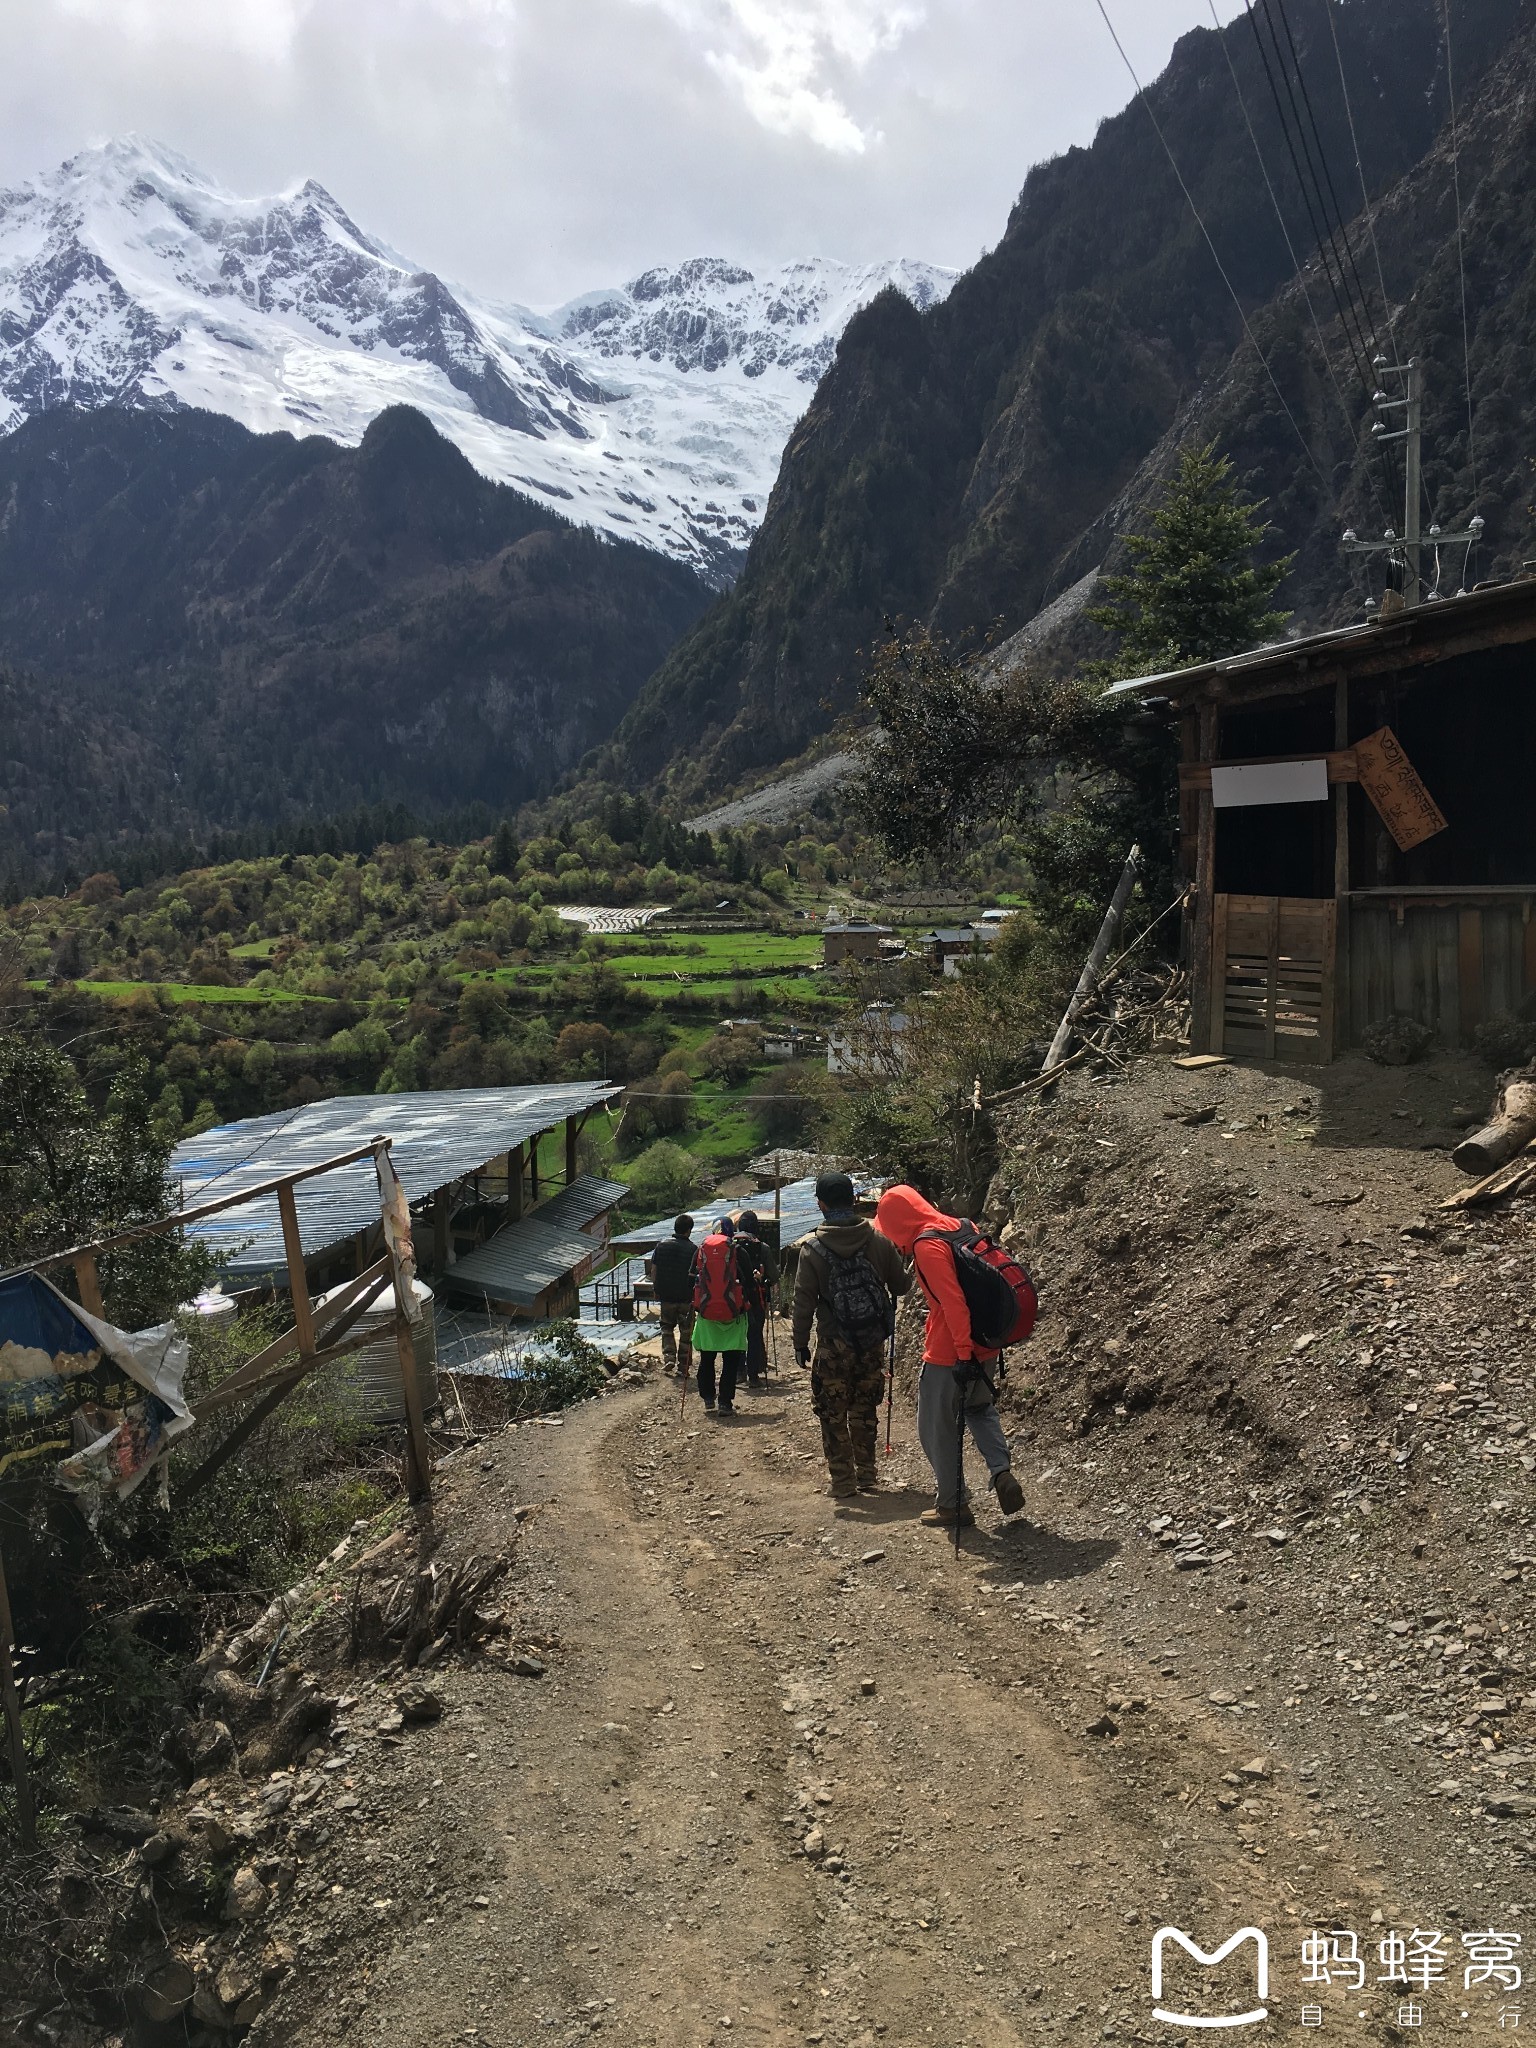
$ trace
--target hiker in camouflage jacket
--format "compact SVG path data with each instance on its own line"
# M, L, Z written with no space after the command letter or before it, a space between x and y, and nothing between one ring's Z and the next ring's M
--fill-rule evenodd
M816 1197L825 1221L800 1246L792 1313L793 1346L798 1363L810 1366L813 1405L820 1424L832 1495L842 1497L878 1489L878 1413L887 1370L888 1338L886 1331L849 1334L840 1327L833 1303L833 1261L864 1256L888 1298L905 1294L912 1285L912 1269L893 1245L855 1211L853 1183L847 1174L829 1173L817 1178ZM810 1351L813 1326L816 1340L814 1363Z

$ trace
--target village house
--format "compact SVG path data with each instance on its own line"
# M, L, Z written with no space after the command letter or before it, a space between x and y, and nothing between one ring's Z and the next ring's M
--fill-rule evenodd
M1536 695L1530 687L1536 644L1536 576L1388 613L1372 623L1302 638L1180 671L1117 684L1176 721L1181 739L1179 845L1187 884L1185 946L1191 972L1194 1046L1204 1050L1319 1063L1393 1017L1413 1018L1446 1044L1467 1043L1480 1024L1519 1013L1536 998L1536 818L1529 773L1536 752Z

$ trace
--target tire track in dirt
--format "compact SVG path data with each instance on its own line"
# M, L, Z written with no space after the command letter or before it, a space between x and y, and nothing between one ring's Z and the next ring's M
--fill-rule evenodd
M387 1847L445 1870L434 1911L374 1958L360 2039L387 2048L470 2039L491 2047L603 2037L631 2044L900 2043L1017 2048L1047 2040L1153 2039L1146 1969L1151 1929L1170 1920L1209 1944L1250 1921L1280 1930L1295 1920L1294 1846L1314 1820L1280 1775L1246 1783L1248 1846L1212 1800L1236 1760L1230 1731L1076 1614L1075 1593L1122 1560L1110 1538L1073 1541L1025 1523L977 1529L962 1553L912 1520L923 1497L900 1486L914 1452L892 1459L892 1491L845 1511L825 1497L808 1401L798 1380L745 1401L734 1425L678 1418L676 1388L665 1384L570 1412L561 1428L525 1427L484 1446L474 1510L501 1529L511 1500L545 1502L527 1525L514 1576L523 1635L550 1639L548 1676L536 1683L472 1665L443 1673L448 1715L419 1738L424 1784ZM1307 1899L1356 1894L1353 1874L1309 1841ZM1115 1690L1127 1698L1114 1737L1084 1734ZM326 2032L323 1996L311 2031L263 2036L305 2042ZM823 1854L801 1846L819 1827Z

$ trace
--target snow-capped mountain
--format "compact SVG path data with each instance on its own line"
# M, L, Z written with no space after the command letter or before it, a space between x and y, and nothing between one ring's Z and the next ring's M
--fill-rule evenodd
M945 296L956 273L905 260L857 269L820 258L757 274L719 259L700 258L544 312L474 298L369 237L316 182L270 200L234 198L168 149L132 138L85 151L28 185L0 193L0 433L39 411L60 406L208 407L258 431L318 432L352 445L387 405L417 406L485 475L547 497L566 516L661 549L724 581L762 516L784 446L853 311L891 283L923 307Z

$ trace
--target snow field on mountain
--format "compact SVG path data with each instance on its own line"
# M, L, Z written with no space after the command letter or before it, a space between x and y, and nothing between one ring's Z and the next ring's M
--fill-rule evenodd
M544 314L463 294L369 236L313 181L272 200L246 200L222 191L170 150L132 138L85 151L30 184L0 194L0 433L36 412L68 404L209 408L259 432L316 432L355 445L377 413L397 403L417 407L483 474L543 497L565 516L672 554L718 582L727 580L762 516L784 446L854 311L890 283L924 307L946 295L954 273L906 260L855 268L819 258L757 273L712 257L645 272L624 289L591 292Z

